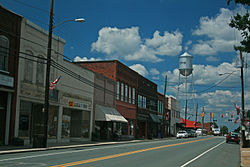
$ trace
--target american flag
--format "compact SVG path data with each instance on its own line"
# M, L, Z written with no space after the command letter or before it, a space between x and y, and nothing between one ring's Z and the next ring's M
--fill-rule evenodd
M235 108L237 112L237 115L241 114L240 113L240 107L236 104L234 104Z
M50 85L49 89L52 90L54 89L59 80L60 80L61 76L60 75L57 79L50 83Z
M234 124L236 124L240 122L240 121L239 117L237 117L234 122Z

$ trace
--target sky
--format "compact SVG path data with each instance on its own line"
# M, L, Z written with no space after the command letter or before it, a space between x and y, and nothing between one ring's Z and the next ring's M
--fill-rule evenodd
M246 7L233 4L227 6L227 0L188 0L104 0L76 0L72 1L64 0L54 0L54 26L63 21L82 17L87 21L83 23L69 22L61 25L53 29L53 33L66 40L64 55L74 61L118 60L158 85L158 92L163 94L165 77L167 74L167 94L178 98L181 103L181 116L184 117L184 106L186 97L188 102L188 119L195 120L196 106L198 102L198 112L205 111L205 121L209 121L211 112L215 112L215 118L219 126L227 125L231 131L240 125L228 121L230 114L234 114L233 120L238 117L233 104L241 105L241 91L239 53L234 51L234 45L238 45L241 38L240 32L232 28L228 25L232 16L238 12L243 14L246 10ZM50 0L0 0L1 5L28 19L48 31ZM186 52L193 56L193 74L187 77L187 90L185 87L185 77L179 74L179 56ZM245 96L245 108L250 110L250 73L246 67L244 70ZM243 54L246 64L250 61L249 54ZM198 122L202 118L199 113Z

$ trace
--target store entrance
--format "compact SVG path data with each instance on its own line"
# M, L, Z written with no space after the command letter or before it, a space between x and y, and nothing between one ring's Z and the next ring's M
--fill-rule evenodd
M0 146L4 144L5 134L6 125L6 121L7 105L7 94L8 96L7 92L0 92Z
M39 104L33 104L32 107L32 135L33 147L43 147L44 141L45 140L44 135L44 118L43 105Z

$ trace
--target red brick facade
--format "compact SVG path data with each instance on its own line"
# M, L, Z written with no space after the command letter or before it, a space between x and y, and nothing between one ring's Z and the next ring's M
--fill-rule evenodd
M113 61L108 61L80 62L76 62L76 64L78 64L92 71L97 73L102 74L107 77L114 80L118 83L119 82L119 95L115 94L116 100L116 108L119 113L128 120L128 135L132 135L135 136L136 130L136 121L137 103L136 98L137 100L137 73L125 65L120 62L116 60L111 60ZM133 88L135 93L134 98L134 103L132 99L132 94ZM124 97L121 97L121 90L123 86ZM131 93L131 97L129 101L129 98L129 90ZM132 129L133 133L131 133L131 127L135 127ZM127 90L127 95L125 95L125 94ZM117 90L117 87L117 83L116 88ZM118 96L119 98L116 97ZM125 100L120 100L123 99Z

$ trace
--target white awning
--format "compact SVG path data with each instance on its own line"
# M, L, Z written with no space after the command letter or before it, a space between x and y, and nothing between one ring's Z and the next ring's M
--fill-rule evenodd
M128 122L116 109L111 107L107 107L100 105L96 104L98 105L95 105L95 120L98 121L109 121L122 122L126 123Z

